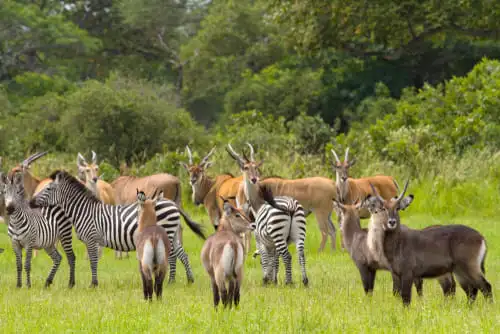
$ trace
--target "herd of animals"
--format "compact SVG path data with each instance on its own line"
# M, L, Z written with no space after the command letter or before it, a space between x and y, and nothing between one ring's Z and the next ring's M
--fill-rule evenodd
M26 286L30 287L31 259L35 250L44 249L54 262L44 286L51 285L62 259L57 247L59 240L69 265L69 287L75 286L75 257L72 246L73 228L78 239L86 245L92 276L91 287L98 286L97 269L103 246L114 249L116 257L122 257L121 252L136 251L145 299L161 298L163 283L168 270L170 283L175 281L177 258L184 264L188 282L194 281L189 259L182 244L181 216L192 231L205 241L201 253L202 263L210 278L215 308L221 301L225 307L239 304L245 257L250 252L251 236L255 237L256 250L253 257L260 255L264 284L277 283L280 256L285 266L285 284L292 284L292 258L287 245L295 243L304 287L308 285L304 245L306 234L306 216L314 213L322 236L319 251L323 251L329 236L332 248L336 249L336 229L330 216L336 212L341 233L341 243L358 269L365 293L372 294L377 269L390 271L393 281L393 293L400 296L405 306L410 304L413 283L421 296L423 278L437 278L445 296L455 294L457 280L472 303L480 290L487 300L492 300L492 287L485 277L486 240L478 231L463 225L433 225L418 231L401 224L399 212L413 203L414 195L405 196L409 181L400 192L394 177L383 175L360 178L349 178L349 171L356 159L349 159L349 148L342 162L333 149L335 180L323 177L288 179L277 177L260 177L263 161L256 161L254 147L248 143L249 156L243 151L240 156L229 143L226 150L239 166L242 175L223 174L213 177L207 174L215 147L195 165L190 148L186 146L188 161L182 164L189 176L193 202L197 205L203 204L216 231L206 239L202 226L191 220L181 207L181 183L178 177L164 173L141 177L122 175L109 184L99 176L97 158L93 151L90 163L79 153L77 157L78 175L74 175L59 169L44 179L40 179L31 174L29 166L47 152L34 154L0 177L0 214L5 218L16 259L17 287L22 287L22 249L25 249ZM370 218L368 228L361 228L360 218Z

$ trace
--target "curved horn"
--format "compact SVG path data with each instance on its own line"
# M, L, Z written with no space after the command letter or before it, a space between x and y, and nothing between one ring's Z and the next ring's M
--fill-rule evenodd
M38 159L42 157L48 153L48 151L44 151L46 152L36 153L34 154L29 157L23 161L21 165L25 168L29 167L29 165Z
M159 188L155 188L155 190L152 196L151 195L151 199L153 199L154 200L156 196L158 189Z
M79 152L78 151L77 158L77 166L80 166L80 164L87 164L86 160L85 159L81 153Z
M380 196L375 188L371 182L369 183L371 188L374 195L375 196L380 200L383 202L385 202L385 200Z
M234 150L231 145L232 144L228 144L226 148L227 151L233 159L237 160L241 165L245 164L245 162Z
M402 192L400 194L396 200L397 202L401 201L404 196L404 195L407 190L407 188L409 184L409 179L407 179L407 180L404 187Z
M255 153L254 150L253 146L248 142L246 144L249 146L250 150L250 157L251 161L255 161L254 154Z
M93 151L91 151L92 155L92 162L93 164L97 164L97 154Z
M186 145L186 151L188 155L189 163L191 166L193 163L192 153L188 145Z
M331 151L333 155L336 160L337 163L341 163L339 158L336 153L332 148Z
M203 167L208 161L208 160L210 157L215 151L216 147L214 146L208 154L204 157L200 163L200 167L201 166Z
M345 152L345 156L344 161L348 161L349 148L348 146Z

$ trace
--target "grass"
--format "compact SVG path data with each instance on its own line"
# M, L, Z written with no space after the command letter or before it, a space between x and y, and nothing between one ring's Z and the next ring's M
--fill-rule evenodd
M343 332L430 332L435 333L448 332L498 332L500 328L500 303L488 304L480 294L474 306L468 306L463 291L459 289L454 299L445 300L435 279L424 282L424 297L419 299L415 292L411 307L407 309L391 294L392 284L389 273L379 272L376 281L375 292L371 298L364 295L358 272L346 252L328 250L320 255L317 251L320 237L314 217L308 219L308 233L306 243L306 255L310 287L305 289L301 284L296 254L292 248L295 287L283 286L283 265L280 265L279 286L263 287L259 261L249 257L246 261L241 305L238 310L214 311L208 276L203 270L199 255L203 243L186 226L184 236L185 244L195 275L195 283L188 287L183 266L178 260L177 282L172 285L165 285L163 301L150 304L142 300L142 287L134 252L130 252L130 258L121 260L114 259L113 251L106 248L98 270L100 286L96 289L90 289L90 267L84 257L85 247L76 239L74 245L77 257L77 286L71 290L67 289L68 265L63 261L52 288L44 289L43 284L52 262L43 251L32 262L32 289L15 287L15 259L4 225L0 225L0 246L6 249L0 256L1 275L0 280L0 332L9 332L147 332L169 331L176 332L234 333L245 332ZM500 225L496 219L453 218L449 220L423 215L414 215L409 209L402 218L406 224L417 227L438 223L454 222L474 226L486 236L489 248L486 264L487 277L494 289L494 298L500 297L500 249L496 246L500 240ZM197 209L191 211L194 218L208 226L206 215Z

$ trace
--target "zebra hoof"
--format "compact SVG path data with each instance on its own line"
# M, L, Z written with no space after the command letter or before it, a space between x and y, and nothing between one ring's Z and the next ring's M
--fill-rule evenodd
M17 285L16 283L16 288L21 288L22 286L22 284L18 283Z
M69 287L70 289L74 287L75 286L75 282L74 281L72 282L70 281L68 285L68 289Z
M89 287L92 288L97 288L98 286L98 282L92 282Z
M303 281L304 286L307 287L308 287L309 280L307 279L309 278L304 278Z
M46 281L45 286L44 284L44 288L49 288L52 283L52 281Z
M175 278L170 279L168 280L168 284L172 284L175 283Z
M194 278L188 278L188 284L190 284L194 283Z
M291 281L287 281L289 282L285 282L286 287L287 286L291 286L292 287L296 285Z

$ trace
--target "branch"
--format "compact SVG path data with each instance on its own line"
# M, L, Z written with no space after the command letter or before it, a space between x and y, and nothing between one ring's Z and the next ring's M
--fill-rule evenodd
M497 39L500 38L500 31L498 30L487 30L471 28L466 28L459 26L454 23L450 24L451 29L455 30L457 32L470 36L470 37L487 38Z
M160 44L167 52L171 53L174 59L177 63L173 63L171 59L170 62L174 64L178 64L179 62L179 57L178 53L167 45L163 38L164 30L166 29L162 28L160 32L157 35L158 41L159 39Z

